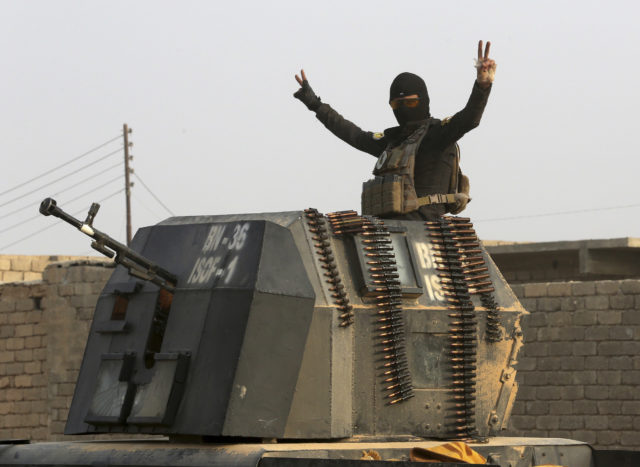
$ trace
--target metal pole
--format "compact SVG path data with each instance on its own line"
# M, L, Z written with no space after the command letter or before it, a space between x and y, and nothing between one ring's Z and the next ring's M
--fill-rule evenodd
M125 123L123 126L124 146L124 156L125 178L125 187L126 209L126 245L130 246L132 237L131 214L131 204L130 200L131 194L130 171L129 164L130 158L129 151L129 147L133 144L128 142L128 134L132 132Z

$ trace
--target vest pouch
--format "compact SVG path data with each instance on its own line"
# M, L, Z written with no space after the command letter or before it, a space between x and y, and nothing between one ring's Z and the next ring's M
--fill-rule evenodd
M405 155L404 146L394 148L390 152L389 160L383 169L388 170L395 170L399 168L402 168L406 166L406 159Z
M382 208L381 201L382 203L382 184L383 180L382 177L376 177L363 183L363 189L361 199L362 215L376 215Z
M454 215L459 213L463 211L471 200L469 196L470 192L470 187L469 178L465 175L460 172L458 174L458 181L456 193L460 193L467 196L466 197L462 197L454 204L447 204L446 207L447 211Z
M404 189L403 177L399 175L387 175L383 176L378 176L364 183L363 182L362 204L362 211L363 215L370 215L378 217L403 213Z
M373 171L374 175L381 175L390 171L394 171L407 166L407 158L404 149L404 145L390 150L385 150L379 157Z

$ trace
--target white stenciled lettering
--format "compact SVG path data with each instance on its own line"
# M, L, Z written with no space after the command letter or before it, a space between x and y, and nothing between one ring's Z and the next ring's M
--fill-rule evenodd
M210 229L206 239L202 248L202 252L209 252L213 251L217 249L223 236L225 229L226 225L213 225Z
M197 258L187 281L189 284L196 285L208 283L214 277L216 281L221 280L226 284L230 282L235 272L240 253L235 253L243 248L246 244L251 223L235 224L232 234L225 235L226 225L212 225L207 235L201 251L205 254ZM222 245L223 251L217 251ZM214 253L215 255L207 254L205 253Z
M217 266L220 260L218 257L202 257L197 259L193 267L190 275L188 279L188 284L202 284L208 282L217 271Z
M435 296L431 281L430 280L430 275L426 273L423 277L427 292L431 301L435 301Z
M247 223L239 226L239 224L235 226L232 240L228 247L231 251L231 249L239 250L243 248L245 244L247 238L247 234L250 226L251 225Z
M439 278L434 274L425 273L423 277L426 289L430 299L433 301L444 301L444 296L440 282Z
M430 249L428 244L424 243L416 243L415 245L418 251L418 254L420 265L423 269L429 269L433 268L434 263L433 262L433 257Z
M415 245L418 253L418 257L421 268L424 270L423 277L424 282L429 298L433 301L440 301L444 300L444 296L440 282L440 280L433 270L436 266L435 256L431 246L427 243L416 243Z
M235 271L237 264L238 260L238 256L235 256L230 262L228 266L227 265L226 275L224 281L225 285L230 283Z
M431 284L431 285L435 299L439 301L443 301L444 299L444 293L443 295L440 279L434 274L430 274L429 277Z

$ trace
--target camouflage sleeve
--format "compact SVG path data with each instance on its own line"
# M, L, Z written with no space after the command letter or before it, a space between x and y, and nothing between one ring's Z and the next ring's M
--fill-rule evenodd
M316 116L321 123L335 135L353 147L376 157L380 155L385 148L387 143L383 134L364 131L356 125L345 118L327 104L323 103L316 112Z
M436 144L441 147L446 147L452 144L458 140L465 134L479 125L482 116L491 90L491 86L484 89L475 82L469 100L464 108L453 116L449 118L443 119L438 130L434 133L438 133Z

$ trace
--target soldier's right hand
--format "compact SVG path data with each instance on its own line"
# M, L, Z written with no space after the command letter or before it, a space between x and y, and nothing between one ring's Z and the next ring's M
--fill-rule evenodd
M294 97L298 99L306 105L308 109L315 112L322 103L319 97L315 94L308 81L304 70L301 70L301 77L295 75L296 80L301 87L298 91L293 94Z

